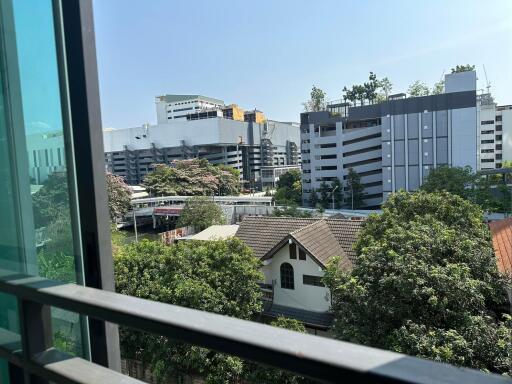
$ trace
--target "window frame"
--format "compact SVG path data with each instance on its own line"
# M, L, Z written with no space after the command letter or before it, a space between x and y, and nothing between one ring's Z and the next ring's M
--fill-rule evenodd
M282 289L286 289L293 290L295 289L294 278L294 271L293 267L290 263L286 262L285 262L281 264L280 269L280 285Z
M321 282L322 276L318 276L303 274L303 285L313 286L318 287L326 287L324 286L326 285Z

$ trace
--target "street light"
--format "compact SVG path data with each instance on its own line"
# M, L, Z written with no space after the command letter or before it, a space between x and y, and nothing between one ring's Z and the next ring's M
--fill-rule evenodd
M332 208L334 211L335 207L334 198L334 193L338 188L339 186L338 185L334 187L332 191Z

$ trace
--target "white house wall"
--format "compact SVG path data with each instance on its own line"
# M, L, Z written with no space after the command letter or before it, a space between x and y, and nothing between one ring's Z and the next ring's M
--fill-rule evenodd
M329 310L330 306L330 293L327 288L303 284L303 275L323 276L324 272L320 266L307 254L306 260L298 260L298 248L297 251L297 259L290 259L289 252L289 247L287 243L274 255L272 259L268 260L269 264L264 266L262 270L265 276L265 283L274 285L274 303L280 305L318 312L325 312ZM294 270L294 290L281 288L280 277L280 265L286 262L291 264Z

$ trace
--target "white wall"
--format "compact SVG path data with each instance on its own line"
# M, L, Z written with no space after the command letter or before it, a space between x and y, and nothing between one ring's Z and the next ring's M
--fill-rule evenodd
M265 276L265 282L270 285L274 280L274 303L280 305L312 311L323 312L328 311L330 307L330 293L327 288L302 284L304 274L315 276L323 276L324 272L320 266L307 254L306 260L299 260L297 251L297 259L290 259L289 254L289 247L287 243L269 260L270 264L264 266L262 270ZM280 268L281 264L286 262L291 264L294 270L294 280L295 290L281 288L280 279Z
M503 128L502 135L502 161L512 161L512 109L510 110L504 110L501 112L502 116L502 130Z
M168 123L149 126L146 139L143 137L144 131L143 126L131 128L105 130L103 134L105 152L123 151L126 144L130 149L150 149L153 142L157 147L173 147L180 146L183 139L187 145L219 144L224 143L235 143L239 141L237 136L242 136L242 139L247 143L247 123L217 118L190 121L182 120L178 119ZM135 138L140 136L140 140Z

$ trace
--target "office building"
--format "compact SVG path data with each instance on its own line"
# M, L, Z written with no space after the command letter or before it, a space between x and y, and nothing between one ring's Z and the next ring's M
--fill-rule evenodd
M490 94L486 93L478 96L478 118L479 126L478 135L479 133L478 142L481 148L478 152L478 170L486 170L500 168L503 166L503 161L512 161L512 105L502 106L498 106Z
M477 114L476 72L470 71L445 75L445 93L435 95L406 98L405 94L392 95L385 101L377 104L354 106L339 102L329 104L326 111L301 113L301 145L303 169L303 202L308 203L312 191L317 190L322 182L331 183L335 178L345 182L350 168L359 174L364 190L364 208L376 208L384 201L389 193L403 189L409 191L417 190L431 169L442 165L453 166L469 166L476 170L479 145L477 138L478 125Z

